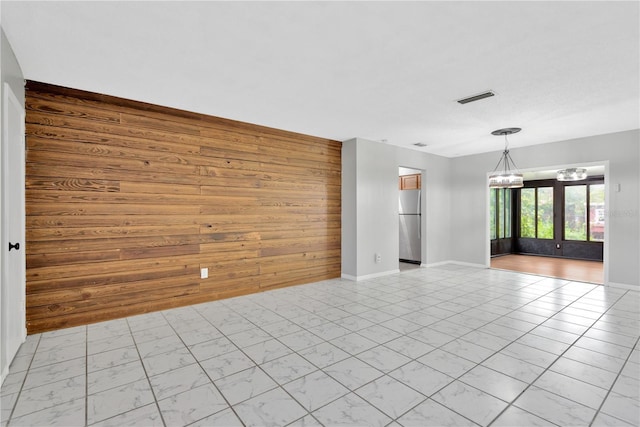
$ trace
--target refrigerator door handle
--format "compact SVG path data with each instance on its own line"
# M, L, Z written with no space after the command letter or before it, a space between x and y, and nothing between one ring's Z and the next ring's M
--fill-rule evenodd
M418 213L418 238L420 241L421 237L421 190L418 190L418 197L417 208L416 212Z

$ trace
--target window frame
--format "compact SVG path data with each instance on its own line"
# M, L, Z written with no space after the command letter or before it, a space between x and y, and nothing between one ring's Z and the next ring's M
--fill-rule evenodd
M562 232L561 241L566 242L601 243L604 241L604 234L602 240L592 240L591 235L591 211L590 207L591 195L591 185L604 185L604 177L590 177L585 180L577 181L573 181L559 182L562 188ZM566 208L566 196L565 189L572 186L585 186L585 215L586 239L584 240L570 239L572 240L567 239L565 231L566 225L566 220L565 216ZM606 186L602 189L605 193L605 200L606 198ZM606 217L605 219L605 225L606 223Z

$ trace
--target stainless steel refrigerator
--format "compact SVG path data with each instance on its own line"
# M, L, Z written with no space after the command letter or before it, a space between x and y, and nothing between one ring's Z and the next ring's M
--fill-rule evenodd
M399 227L400 231L399 240L399 255L400 261L420 264L421 260L421 190L399 190Z

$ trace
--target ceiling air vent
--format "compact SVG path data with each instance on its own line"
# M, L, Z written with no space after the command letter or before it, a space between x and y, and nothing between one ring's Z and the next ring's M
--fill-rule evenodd
M483 93L468 97L458 100L456 101L460 104L465 104L483 99L495 96L495 93L491 91L488 91Z
M419 143L415 143L412 145L419 147L426 147L427 145L428 144L421 142L417 142Z

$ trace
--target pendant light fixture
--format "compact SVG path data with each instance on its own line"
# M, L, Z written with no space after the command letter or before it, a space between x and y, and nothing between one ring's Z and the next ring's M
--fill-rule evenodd
M570 168L557 171L557 181L576 181L583 180L587 178L587 170L584 168Z
M500 159L493 172L489 177L489 186L492 188L520 188L524 186L523 175L518 171L516 166L509 153L507 136L521 131L521 128L506 128L493 131L492 134L498 136L504 135L505 141L505 148Z

